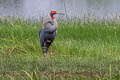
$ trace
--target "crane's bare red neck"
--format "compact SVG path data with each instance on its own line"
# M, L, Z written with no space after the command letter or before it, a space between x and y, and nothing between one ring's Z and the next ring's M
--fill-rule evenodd
M52 14L51 17L53 21L55 18Z
M55 19L54 14L55 16L56 12L57 11L53 10L50 12L50 15L53 21Z

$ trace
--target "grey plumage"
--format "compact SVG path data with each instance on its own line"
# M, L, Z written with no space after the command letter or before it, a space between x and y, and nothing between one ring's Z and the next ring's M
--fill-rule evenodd
M39 33L40 43L40 44L42 48L43 53L47 53L47 52L49 48L53 42L55 38L57 30L57 26L58 27L56 22L55 21L51 22L53 21L48 21L48 23L47 21L41 29Z

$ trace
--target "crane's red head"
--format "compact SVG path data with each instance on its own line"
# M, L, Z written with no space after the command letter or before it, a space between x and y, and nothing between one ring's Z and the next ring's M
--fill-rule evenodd
M64 15L63 13L60 13L55 10L51 10L50 13L51 18L54 20L55 19L54 16L55 14L59 14Z
M50 13L51 18L54 19L55 19L53 15L55 15L57 12L55 10L51 10Z
M55 10L51 10L50 13L50 15L54 15L58 12Z

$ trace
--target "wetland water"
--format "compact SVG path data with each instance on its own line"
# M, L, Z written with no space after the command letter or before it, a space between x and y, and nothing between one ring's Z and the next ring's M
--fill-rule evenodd
M70 17L80 16L84 16L84 14L96 16L100 17L105 16L110 16L115 15L119 16L120 14L120 0L0 0L0 16L9 16L14 15L24 17L30 17L34 18L39 17L42 15L42 16L47 17L49 11L54 9L61 12L66 13L67 13L67 16Z

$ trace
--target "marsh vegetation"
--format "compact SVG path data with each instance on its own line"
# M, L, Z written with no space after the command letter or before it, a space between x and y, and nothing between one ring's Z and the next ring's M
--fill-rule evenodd
M84 23L80 20L74 20L70 19L66 21L60 20L58 20L59 26L58 33L56 38L52 46L54 54L53 59L53 64L51 65L49 54L49 52L47 56L47 63L46 67L43 63L43 58L42 53L40 47L39 35L39 31L42 26L42 20L38 21L30 20L24 20L20 18L16 18L10 19L5 18L0 20L0 79L5 80L38 80L42 79L41 80L45 79L46 80L50 79L54 80L58 79L62 80L71 79L71 80L76 79L81 80L79 79L90 80L119 80L120 78L120 24L113 21L103 22L105 21L89 21L86 23Z

